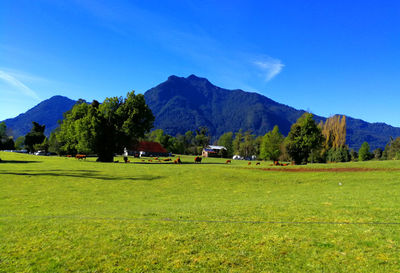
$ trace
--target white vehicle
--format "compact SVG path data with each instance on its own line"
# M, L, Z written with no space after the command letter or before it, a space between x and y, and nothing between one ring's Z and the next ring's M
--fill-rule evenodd
M34 155L46 155L46 152L41 150L40 150L36 152L35 151Z
M242 159L244 158L239 155L234 155L232 158L232 159L237 160L244 160Z

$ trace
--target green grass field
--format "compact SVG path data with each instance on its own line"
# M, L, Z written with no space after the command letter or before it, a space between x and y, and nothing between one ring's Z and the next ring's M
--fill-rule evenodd
M223 159L204 159L202 164L192 164L194 157L182 157L183 165L134 160L130 163L97 163L91 158L85 160L57 157L44 157L0 152L0 226L0 272L150 272L154 271L183 272L400 272L400 161L390 161L280 167L270 167L268 162L262 162L260 166L247 165L247 161L234 161L228 166ZM299 171L273 171L282 169Z

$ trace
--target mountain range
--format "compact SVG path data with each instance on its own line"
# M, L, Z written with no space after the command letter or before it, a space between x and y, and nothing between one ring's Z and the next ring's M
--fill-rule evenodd
M41 125L45 125L45 133L48 137L52 131L58 127L58 121L63 119L63 113L71 109L71 108L77 102L64 96L57 95L50 98L41 102L37 105L26 112L19 115L17 117L4 120L5 123L9 131L9 134L16 138L22 135L26 135L30 131L32 127L32 121L38 122Z
M202 126L207 127L214 140L224 133L229 131L236 132L241 129L245 131L249 130L256 135L263 135L272 129L274 125L278 125L281 132L286 136L290 130L290 126L305 112L274 101L258 93L246 92L242 90L230 90L217 87L204 78L191 75L187 77L170 76L166 81L149 90L144 93L145 98L155 117L154 128L162 129L170 135L183 134L189 130L194 130ZM54 96L15 118L5 120L6 126L10 128L13 136L25 135L31 128L31 121L46 125L46 135L58 126L57 121L62 119L62 114L73 106L75 101L63 96ZM368 142L372 150L376 148L384 148L390 137L400 136L400 129L383 123L370 123L347 116L347 143L349 147L358 150L364 140ZM325 121L325 117L314 115L315 122Z

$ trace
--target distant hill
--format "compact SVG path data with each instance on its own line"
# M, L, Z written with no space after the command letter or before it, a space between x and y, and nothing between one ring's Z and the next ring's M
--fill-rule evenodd
M71 109L76 102L75 101L63 96L55 96L43 101L37 105L26 112L17 116L17 117L4 120L6 124L7 128L11 130L11 133L15 138L22 135L26 135L30 131L32 127L32 121L35 121L42 125L46 125L45 129L45 133L48 137L50 135L51 131L58 127L58 121L63 119L63 113Z
M187 131L196 129L201 126L207 126L215 140L222 134L229 131L236 132L241 128L245 131L250 130L257 135L263 135L272 129L274 125L278 125L282 133L287 135L291 126L305 111L281 104L257 93L247 92L240 90L228 90L215 86L206 79L192 75L186 78L174 76L170 76L168 80L147 91L144 95L147 103L152 110L156 118L154 128L159 128L172 135L179 133L183 134ZM42 102L25 113L15 118L5 120L7 127L11 128L13 137L24 135L30 131L33 121L46 125L46 136L58 126L57 121L63 118L63 113L71 109L75 101L63 96L55 96ZM357 119L347 117L347 143L349 147L357 150L365 140L370 144L371 150L379 147L383 149L390 138L400 136L400 129L383 123L370 123ZM318 122L327 118L314 115L314 119Z
M186 78L174 76L170 76L168 80L149 90L145 94L146 102L152 110L156 118L155 123L155 128L161 128L171 135L182 134L189 130L193 130L201 126L207 126L216 138L225 132L243 130L250 130L257 135L263 135L277 125L283 134L287 135L291 126L305 111L281 104L257 93L246 92L242 90L229 90L218 87L212 84L206 79L192 75ZM357 119L347 117L347 142L350 147L358 150L363 142L367 141L373 149L380 147L384 148L390 137L400 136L400 128L393 127L383 123L370 123ZM317 122L327 119L319 116L313 116Z

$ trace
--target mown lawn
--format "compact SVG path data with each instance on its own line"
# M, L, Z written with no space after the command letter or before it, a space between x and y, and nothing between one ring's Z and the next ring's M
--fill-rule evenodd
M193 164L193 157L182 157L183 165L134 160L130 163L96 163L94 159L78 160L73 158L45 157L0 152L0 226L0 272L148 272L152 271L195 272L400 272L400 161L367 162L338 164L313 164L305 166L270 167L268 162L262 162L260 166L247 165L247 161L234 161L228 166L223 159L204 159L201 164ZM314 170L297 172L272 171L284 169Z

